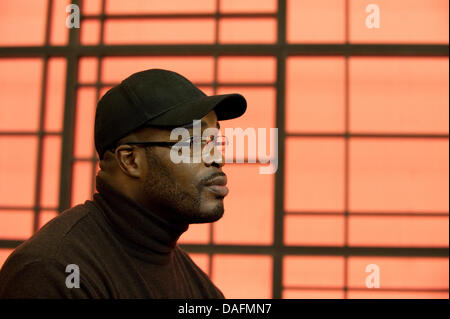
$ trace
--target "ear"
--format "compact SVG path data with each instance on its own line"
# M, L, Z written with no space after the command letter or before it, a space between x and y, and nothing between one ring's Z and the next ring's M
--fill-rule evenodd
M143 176L144 162L144 153L140 152L141 148L134 148L129 145L121 145L117 147L114 154L117 162L121 170L124 174L133 178L139 178Z

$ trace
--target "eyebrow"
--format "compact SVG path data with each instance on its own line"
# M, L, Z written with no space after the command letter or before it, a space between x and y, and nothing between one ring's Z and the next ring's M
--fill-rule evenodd
M188 124L187 124L181 127L188 129L193 128L193 122ZM207 122L202 120L201 122L201 126L207 127L208 126ZM216 128L219 129L220 129L220 125L218 121L216 124Z

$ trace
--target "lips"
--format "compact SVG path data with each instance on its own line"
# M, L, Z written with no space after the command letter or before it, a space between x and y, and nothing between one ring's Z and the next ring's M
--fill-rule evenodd
M221 175L212 179L207 182L206 181L206 186L216 185L221 186L225 186L227 183L227 179L226 175Z
M229 190L225 185L227 184L227 178L225 175L221 175L214 178L208 181L205 185L210 191L214 193L218 196L220 197L224 197L228 194Z

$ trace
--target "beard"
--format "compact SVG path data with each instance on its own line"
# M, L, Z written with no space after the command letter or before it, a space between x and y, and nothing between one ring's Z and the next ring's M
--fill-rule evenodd
M176 180L162 160L156 155L152 154L152 151L147 148L145 150L148 169L148 174L144 184L144 194L150 207L164 218L174 223L181 223L186 224L214 222L221 218L224 212L223 200L207 208L202 201L202 192L203 184L201 180L197 185L191 187L191 193Z

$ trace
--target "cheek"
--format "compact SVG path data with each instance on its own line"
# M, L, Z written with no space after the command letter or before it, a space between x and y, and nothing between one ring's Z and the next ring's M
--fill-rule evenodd
M173 178L176 183L182 187L182 189L190 193L198 192L200 179L198 176L199 169L198 165L192 164L184 164L186 163L175 164L171 162L169 170L171 171Z
M169 152L163 153L165 154L160 154L161 158L164 162L167 171L171 176L172 181L182 188L182 190L189 193L193 195L197 195L200 190L201 171L205 168L204 164L200 163L182 163L176 164L171 161Z

